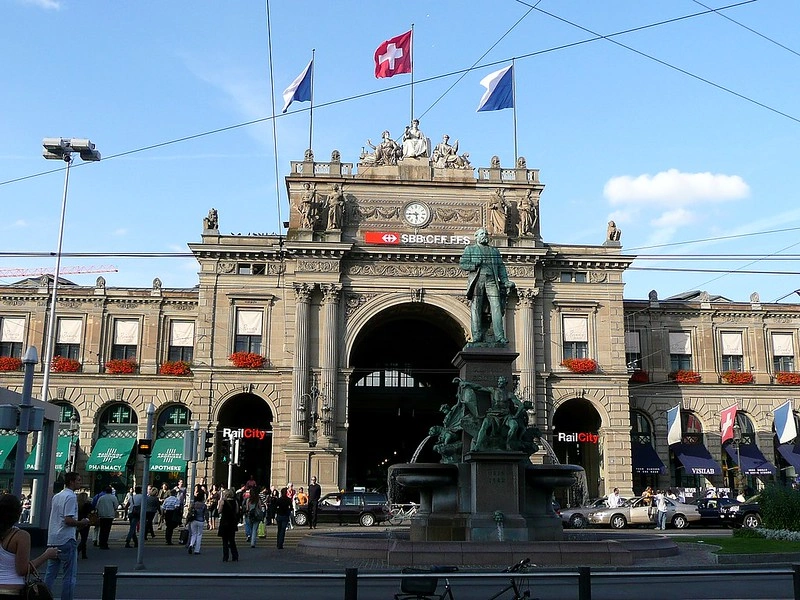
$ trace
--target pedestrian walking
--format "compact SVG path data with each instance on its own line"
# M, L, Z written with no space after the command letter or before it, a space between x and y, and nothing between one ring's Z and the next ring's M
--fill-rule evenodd
M118 499L112 486L107 486L101 496L97 499L96 508L98 516L99 528L98 540L99 548L103 550L109 550L108 540L112 528L118 505Z
M235 540L240 516L239 506L234 491L229 488L224 494L218 505L219 517L218 534L222 539L223 562L227 562L230 557L234 561L238 561L239 555Z
M173 533L176 527L180 525L182 514L181 516L180 505L178 498L178 491L174 488L162 504L163 520L166 527L165 536L166 545L173 545Z
M142 490L141 486L136 486L134 490L134 494L131 496L127 512L127 516L129 521L129 529L126 537L125 548L130 548L133 541L133 547L138 547L138 541L137 530L141 521L143 504L144 500L142 494Z
M203 533L205 525L207 510L204 500L204 496L201 492L200 494L195 495L193 504L190 508L187 518L190 530L190 538L188 548L189 554L200 554Z
M285 487L281 489L280 496L275 502L275 510L277 526L277 548L283 550L286 530L290 523L290 519L292 510L292 502L287 493L288 489Z
M308 487L308 507L309 521L308 519L309 528L316 528L317 524L319 502L321 497L321 487L317 482L317 478L312 475L311 481Z

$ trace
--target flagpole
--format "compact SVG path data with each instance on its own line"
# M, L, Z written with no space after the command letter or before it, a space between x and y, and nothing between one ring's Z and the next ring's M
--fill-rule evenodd
M413 62L414 50L414 25L412 22L411 27L411 45L410 43L411 50L410 54L411 54L411 93L411 118L409 122L410 124L413 123L414 117L414 66Z
M516 108L517 104L516 99L515 74L515 59L512 59L512 97L513 121L514 143L514 165L516 168L518 157L517 128L517 115Z
M314 92L314 67L315 49L312 49L311 74L311 92L310 107L309 116L310 114L309 123L309 151L313 149L312 143L313 121L313 114Z

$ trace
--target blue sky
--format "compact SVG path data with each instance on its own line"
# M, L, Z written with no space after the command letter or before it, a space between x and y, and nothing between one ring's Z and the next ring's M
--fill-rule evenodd
M759 257L800 254L798 190L790 176L796 169L800 115L798 86L800 4L794 0L758 0L721 11L679 19L728 4L708 1L572 0L387 3L306 1L270 2L271 40L268 35L265 2L33 0L0 0L5 28L0 43L2 61L0 187L2 251L55 251L63 178L59 163L41 158L42 137L89 137L105 159L71 170L64 252L173 252L200 238L202 218L212 206L219 210L221 232L276 232L288 211L283 178L308 144L308 103L294 105L277 120L280 203L276 201L269 49L271 41L275 110L280 115L282 90L299 74L316 48L314 152L323 161L337 148L345 162L356 162L361 148L387 128L397 137L410 118L409 89L387 90L410 81L409 75L375 80L372 53L382 41L415 26L415 112L425 133L435 141L447 132L479 167L497 153L505 166L513 163L512 110L476 114L483 76L516 60L519 151L546 185L541 204L542 236L548 243L602 244L608 219L618 222L625 251L643 254L748 255L733 261L636 260L637 267L797 271L797 260L751 262ZM800 287L797 275L729 274L629 270L625 297L642 299L654 288L661 298L695 288L745 301L754 290L768 303ZM109 286L147 286L158 276L166 287L189 287L197 283L195 260L112 258L65 258L64 265L116 265L120 272L105 274ZM0 268L52 266L52 258L0 258ZM137 152L132 151L260 119L258 123ZM673 19L678 20L605 39L577 42ZM70 275L73 282L92 284L97 275ZM460 81L454 73L474 66Z

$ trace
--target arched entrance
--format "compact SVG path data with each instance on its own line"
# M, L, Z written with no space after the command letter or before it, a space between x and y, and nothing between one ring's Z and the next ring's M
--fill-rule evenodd
M413 303L387 309L371 320L359 334L352 351L350 365L353 369L349 391L347 470L347 489L358 486L385 491L387 470L391 464L410 461L419 444L425 439L431 426L442 423L441 404L454 402L456 387L451 381L459 374L451 362L466 342L463 330L453 318L443 310L426 304ZM438 462L440 457L433 452L429 441L417 460Z
M599 413L589 400L582 398L575 398L562 403L556 410L553 417L553 449L559 461L563 464L574 464L582 466L585 471L588 497L594 498L599 496L601 473L600 468L599 431L601 424L601 419ZM574 503L568 498L564 498L567 504Z
M251 477L260 485L269 485L271 481L273 413L267 403L255 394L243 393L235 396L226 401L220 410L214 446L214 481L209 483L228 485L229 474L231 485L238 488ZM232 464L227 453L220 451L223 447L223 439L229 440L232 449L238 438L239 444L239 464Z

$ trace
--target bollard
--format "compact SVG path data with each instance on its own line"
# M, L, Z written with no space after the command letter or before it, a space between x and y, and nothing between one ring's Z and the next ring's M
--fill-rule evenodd
M793 582L794 600L800 600L800 564L792 564L793 574Z
M578 596L579 600L591 600L591 575L589 567L579 567L579 577Z
M105 566L103 571L102 600L115 600L116 596L117 574L118 570L118 566Z
M344 600L357 600L357 588L358 568L345 568Z

